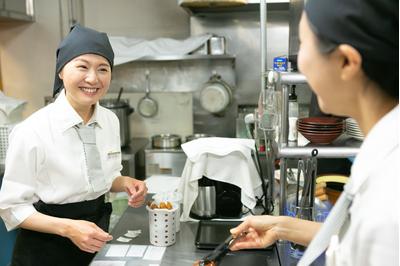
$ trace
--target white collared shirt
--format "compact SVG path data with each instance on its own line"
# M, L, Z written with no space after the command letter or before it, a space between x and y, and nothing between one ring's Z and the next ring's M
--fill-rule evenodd
M351 176L354 182L350 194L356 195L350 208L350 222L347 230L340 241L333 238L326 254L327 265L360 265L364 266L373 265L386 266L399 265L399 180L400 176L399 137L399 107L397 106L380 120L372 129L364 141L352 167Z
M5 172L0 193L0 216L4 221L8 230L13 229L36 211L32 204L40 200L50 204L62 204L94 199L109 191L114 179L121 175L121 156L118 118L113 112L97 104L93 115L89 123L96 122L96 142L100 154L102 167L106 179L103 190L94 193L88 180L86 163L83 144L73 126L83 122L66 98L63 90L55 102L41 109L16 126L10 134L9 143L5 164Z

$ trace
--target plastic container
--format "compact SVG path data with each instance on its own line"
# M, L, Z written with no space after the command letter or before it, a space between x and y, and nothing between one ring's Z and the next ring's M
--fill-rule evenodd
M176 215L178 208L176 207L170 210L166 209L152 209L146 206L149 214L149 226L150 244L157 246L168 246L173 245L176 241Z

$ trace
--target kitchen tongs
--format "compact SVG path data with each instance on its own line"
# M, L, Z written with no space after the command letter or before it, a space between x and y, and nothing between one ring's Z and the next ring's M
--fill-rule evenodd
M242 233L237 236L238 237L229 236L225 241L220 244L209 254L204 257L200 260L198 265L201 266L206 266L208 263L215 262L219 261L223 256L225 256L229 249L236 241L248 233L246 232L242 232Z

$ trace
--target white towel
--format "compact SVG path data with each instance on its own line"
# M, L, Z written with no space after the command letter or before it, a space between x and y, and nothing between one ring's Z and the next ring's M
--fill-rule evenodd
M208 41L208 39L213 35L209 34L203 34L205 35L191 36L183 40L179 40L167 38L160 38L153 40L148 40L125 37L117 36L110 36L109 39L115 54L114 62L114 66L133 61L146 56L162 56L173 55L171 56L185 55L195 50Z
M256 203L256 196L262 197L262 190L261 181L251 156L251 152L254 148L255 143L254 140L233 138L201 138L181 145L183 150L188 157L182 175L178 190L183 196L183 209L181 221L185 221L192 220L189 216L191 208L198 194L198 181L203 175L213 180L225 182L236 185L241 188L241 201L243 205L251 209L255 207Z

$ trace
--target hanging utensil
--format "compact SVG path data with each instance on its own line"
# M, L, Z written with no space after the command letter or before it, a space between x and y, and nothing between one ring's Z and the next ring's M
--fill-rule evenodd
M120 101L123 90L123 87L121 87L118 94L116 102L119 102Z
M146 72L146 84L145 93L146 93L144 97L139 100L138 106L139 114L143 116L144 117L148 118L152 117L156 115L158 111L158 105L156 101L149 96L150 94L150 73L147 69Z

